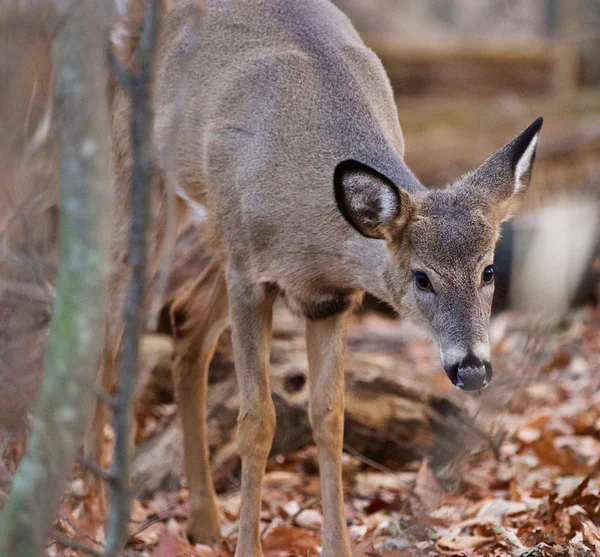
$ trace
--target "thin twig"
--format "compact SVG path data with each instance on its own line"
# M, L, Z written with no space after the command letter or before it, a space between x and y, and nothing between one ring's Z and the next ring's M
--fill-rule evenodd
M84 530L76 525L68 518L63 516L59 516L60 521L64 522L78 534L94 544L99 546L104 547L104 544L98 540L94 538Z
M85 468L95 475L107 482L110 483L115 481L115 477L111 473L111 472L103 469L96 463L84 457L80 457L78 460L81 466Z
M108 48L107 51L107 59L110 72L119 86L128 91L133 90L136 85L138 86L136 77L127 69L115 55L112 49Z
M111 507L107 522L107 542L106 557L115 557L121 553L126 542L131 502L129 468L131 459L130 432L133 419L133 398L139 367L139 346L142 327L144 323L142 316L144 307L147 276L147 236L152 175L151 145L153 114L151 103L151 85L158 11L160 7L156 1L149 1L146 6L138 54L139 74L135 76L124 69L113 56L108 55L115 77L124 86L131 99L131 145L133 162L130 197L131 209L131 223L128 253L128 261L132 271L127 294L123 338L123 349L120 363L119 390L114 410L115 450L110 474L114 479L109 485L111 492Z
M291 518L290 521L292 525L295 524L297 519L304 511L315 507L321 503L321 497L316 497L311 499L302 506L299 509Z
M158 522L177 516L174 512L174 508L167 510L153 518L146 521L136 530L130 535L130 539L133 538L148 528L152 525Z
M112 409L115 409L117 405L117 400L113 397L104 391L103 389L96 385L94 385L93 390L94 395L107 406Z
M395 472L389 468L370 459L352 447L345 443L344 442L343 449L350 454L358 459L365 464L379 471L384 473L395 474Z
M54 539L53 543L57 543L66 547L80 551L89 555L93 557L105 557L102 552L90 547L86 544L77 541L72 539L65 535L59 532L55 532L51 535Z
M146 521L141 527L130 535L130 538L133 538L148 528L155 523L163 521L166 517L165 518L163 515L159 515L155 517Z

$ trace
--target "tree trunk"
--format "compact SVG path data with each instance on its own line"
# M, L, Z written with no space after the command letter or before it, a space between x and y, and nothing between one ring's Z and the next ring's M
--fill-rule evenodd
M110 210L109 184L108 117L105 95L105 32L111 3L84 0L74 5L53 45L53 65L57 70L57 111L60 122L61 159L60 166L60 184L59 267L55 304L43 381L27 452L20 464L0 521L0 557L29 557L38 553L50 529L77 451L80 446L89 415L95 373L103 342L104 314L98 309L104 307L109 268Z

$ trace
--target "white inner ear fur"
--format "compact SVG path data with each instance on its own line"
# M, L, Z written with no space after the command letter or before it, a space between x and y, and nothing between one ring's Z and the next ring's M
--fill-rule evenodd
M382 191L380 196L381 208L380 218L381 222L387 222L393 219L397 215L398 209L398 199L396 193L386 188Z
M527 187L527 183L522 180L523 176L530 170L538 139L538 134L536 133L518 162L515 169L515 187L514 192L518 193Z
M378 211L375 222L370 222L370 224L377 225L386 223L395 218L398 212L398 198L395 192L372 177L366 174L358 174L350 181L349 194L349 206L352 212L360 218L372 209L374 205L378 205Z

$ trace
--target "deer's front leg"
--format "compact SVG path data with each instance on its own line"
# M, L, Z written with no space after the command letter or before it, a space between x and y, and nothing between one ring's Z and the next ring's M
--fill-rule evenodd
M242 464L241 507L238 541L235 557L261 557L260 531L261 492L265 466L271 447L275 426L275 411L269 387L269 358L271 338L272 308L274 296L265 286L248 283L234 271L228 269L227 278L230 307L234 358L240 397L240 411L238 421L237 442Z
M313 429L313 437L318 448L324 518L323 550L322 557L351 557L351 551L349 538L344 515L344 505L342 479L342 457L344 418L344 388L343 357L346 327L346 316L342 314L327 319L316 321L307 320L306 333L309 368L310 398L310 416Z

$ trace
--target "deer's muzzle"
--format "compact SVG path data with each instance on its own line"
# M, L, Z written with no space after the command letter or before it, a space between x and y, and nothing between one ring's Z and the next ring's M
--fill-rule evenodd
M469 353L466 357L446 370L449 377L454 385L463 390L470 391L478 390L487 386L491 380L492 376L492 370L491 363L480 359Z

